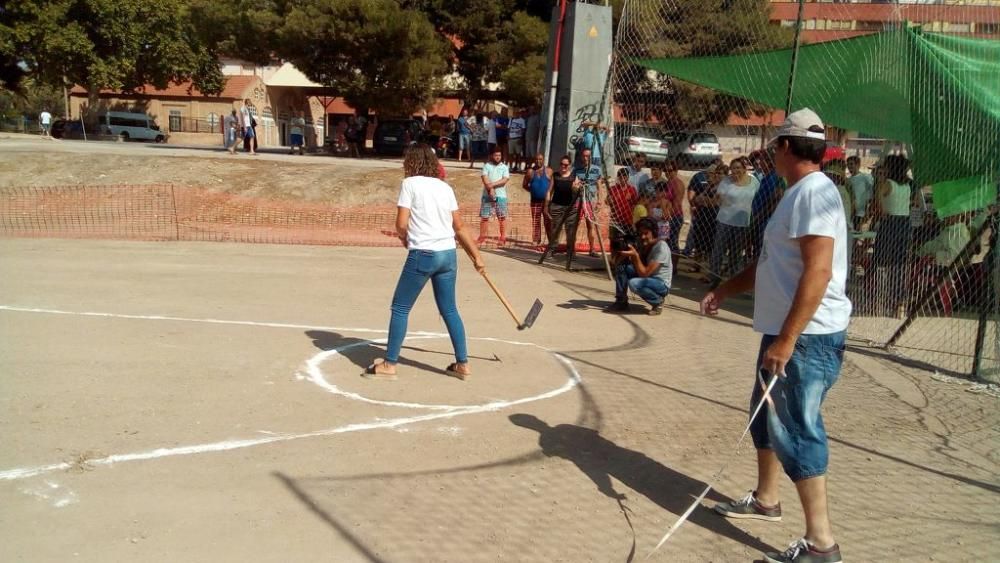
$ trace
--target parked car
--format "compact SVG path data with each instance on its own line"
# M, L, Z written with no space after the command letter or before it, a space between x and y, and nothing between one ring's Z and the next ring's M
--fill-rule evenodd
M83 134L83 128L81 122L77 120L56 119L52 124L50 131L52 137L61 139L65 138L70 139L82 138Z
M421 121L414 119L386 119L379 121L375 129L373 139L373 148L375 153L381 155L401 155L407 147L422 140L424 133Z
M637 153L645 153L648 162L663 162L667 160L669 155L669 144L666 140L668 133L656 123L617 123L615 127L615 146L616 162L623 165Z
M692 167L700 169L720 160L722 156L719 141L715 134L701 131L675 133L669 141L669 157L677 162L678 166L684 168Z
M166 142L168 136L166 132L161 131L153 118L144 113L120 112L109 111L98 116L102 131L106 134L120 137L123 141L134 140L145 140L154 141L159 143Z

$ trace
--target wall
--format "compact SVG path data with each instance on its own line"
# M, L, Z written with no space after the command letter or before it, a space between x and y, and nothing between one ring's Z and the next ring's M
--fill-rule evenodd
M612 48L612 12L610 7L570 2L567 7L565 26L562 37L558 87L554 100L551 99L551 90L547 88L541 116L540 144L544 144L546 122L550 104L554 104L549 159L550 165L558 164L558 155L572 153L575 141L583 131L581 123L585 121L611 121L609 111L602 107ZM550 39L550 50L546 76L546 87L550 85L556 39L558 32L559 6L553 9Z

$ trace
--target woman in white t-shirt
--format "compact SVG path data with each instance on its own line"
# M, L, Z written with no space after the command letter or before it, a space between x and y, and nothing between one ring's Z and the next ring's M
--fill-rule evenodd
M468 254L479 272L485 272L485 265L477 247L465 229L458 212L458 207L454 192L448 184L437 178L438 161L432 148L424 143L407 150L403 164L405 176L401 186L395 227L398 236L409 252L393 296L386 357L370 365L363 375L368 378L392 380L396 378L396 367L406 333L409 313L427 281L431 281L438 310L446 325L455 351L455 361L445 369L448 374L463 380L470 376L464 326L456 305L455 288L457 272L456 239Z
M731 275L739 272L743 266L743 253L747 245L753 198L759 187L759 180L748 173L747 161L742 158L732 159L730 166L730 175L720 183L716 190L715 198L718 205L716 232L711 256L709 277L714 288L720 283L724 274ZM727 267L724 273L724 260Z
M912 238L911 219L910 215L911 209L912 195L908 177L909 160L900 155L888 155L875 171L876 191L876 216L879 220L873 252L873 256L877 271L877 284L888 308L887 313L895 313L905 300L906 290L906 270Z

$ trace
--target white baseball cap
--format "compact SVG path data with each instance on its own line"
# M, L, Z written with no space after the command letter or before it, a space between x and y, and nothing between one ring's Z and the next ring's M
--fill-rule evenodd
M825 127L822 121L815 112L807 108L803 108L788 115L782 125L777 129L771 142L772 144L780 137L802 137L826 141Z

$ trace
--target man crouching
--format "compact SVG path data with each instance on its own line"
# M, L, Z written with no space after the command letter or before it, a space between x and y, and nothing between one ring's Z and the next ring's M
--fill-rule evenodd
M658 239L659 228L655 220L648 218L642 218L636 224L636 228L640 250L631 245L619 252L616 267L616 300L611 310L624 311L628 309L628 291L630 290L652 306L648 315L659 315L662 311L662 305L670 289L672 274L671 252L667 242Z

